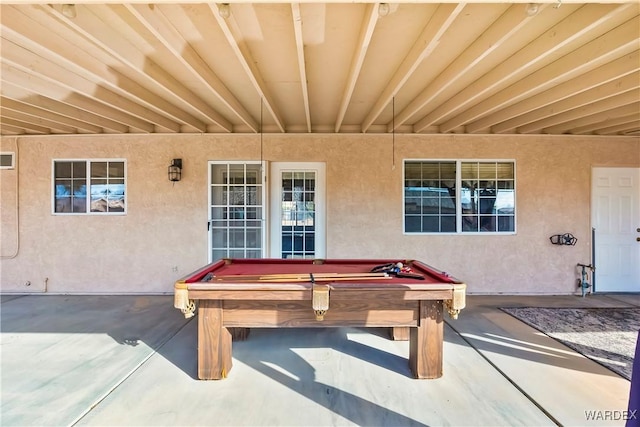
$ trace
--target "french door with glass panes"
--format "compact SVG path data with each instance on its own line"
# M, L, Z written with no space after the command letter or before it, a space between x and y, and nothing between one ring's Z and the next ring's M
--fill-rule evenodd
M270 223L271 236L270 243L270 256L276 258L322 258L326 257L325 238L325 163L272 163L270 179Z
M209 165L209 181L210 185L209 198L209 220L208 224L209 238L209 261L211 262L224 258L265 258L265 246L266 240L265 225L265 189L262 162L219 162L211 161Z

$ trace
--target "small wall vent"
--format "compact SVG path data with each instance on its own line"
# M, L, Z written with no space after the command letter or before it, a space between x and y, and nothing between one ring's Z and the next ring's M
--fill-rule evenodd
M0 169L14 169L15 167L15 153L3 152L1 153L0 154Z

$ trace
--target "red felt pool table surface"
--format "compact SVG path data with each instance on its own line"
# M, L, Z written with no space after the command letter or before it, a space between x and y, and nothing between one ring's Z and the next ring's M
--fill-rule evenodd
M386 259L371 260L349 259L319 260L291 259L235 259L231 260L223 260L210 264L182 279L187 284L202 282L206 275L212 272L214 281L219 284L227 279L232 283L238 283L237 279L229 276L245 276L291 274L297 273L302 274L311 274L330 273L345 274L368 273L375 267L388 264L395 264L399 262L409 267L412 272L423 276L424 280L391 276L383 281L362 279L356 280L352 283L347 282L340 285L353 285L372 282L382 285L397 284L415 285L436 284L455 284L461 282L444 272L440 271L421 262L412 260L392 260ZM258 278L248 277L243 282L261 282ZM224 277L217 280L220 276Z
M454 319L465 306L466 285L453 277L419 261L391 259L333 259L325 260L287 259L226 259L207 265L175 283L174 306L190 317L198 313L198 375L200 379L220 379L226 377L232 365L231 345L232 337L247 336L236 332L248 328L311 327L391 327L394 332L393 337L410 340L409 366L415 378L436 378L442 376L443 313L445 308ZM400 262L409 269L410 273L419 275L421 279L410 277L370 277L370 272L375 267ZM340 279L332 278L333 274L339 275Z

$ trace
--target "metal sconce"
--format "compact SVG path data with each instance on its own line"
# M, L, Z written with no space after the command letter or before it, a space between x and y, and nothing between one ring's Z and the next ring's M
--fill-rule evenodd
M169 181L174 182L180 181L181 179L182 163L182 159L173 159L171 163L168 168L168 177Z

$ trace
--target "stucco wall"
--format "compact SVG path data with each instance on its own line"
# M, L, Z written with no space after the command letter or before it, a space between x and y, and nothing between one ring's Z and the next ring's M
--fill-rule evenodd
M575 292L576 263L590 261L590 175L592 166L640 167L640 138L521 136L395 135L395 156L390 135L264 135L262 139L262 158L268 161L326 161L327 193L327 258L413 258L422 260L467 282L471 293L534 293L565 294ZM259 135L170 135L126 136L34 137L2 138L0 150L18 152L17 170L0 170L2 214L0 275L2 292L105 293L171 293L174 281L207 262L207 161L212 160L260 160L261 153ZM402 235L402 161L406 159L515 159L517 176L517 235ZM123 158L127 160L127 214L116 216L52 216L52 159ZM172 158L183 158L183 180L172 185L167 179L167 168ZM551 246L549 235L570 232L578 238L577 246Z

